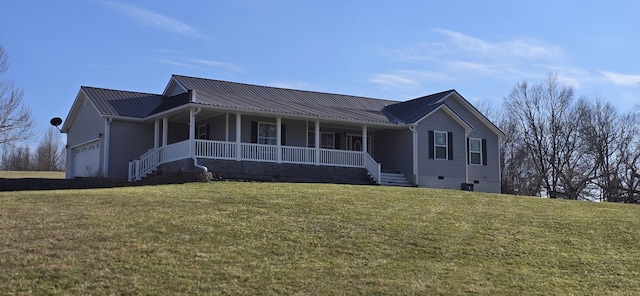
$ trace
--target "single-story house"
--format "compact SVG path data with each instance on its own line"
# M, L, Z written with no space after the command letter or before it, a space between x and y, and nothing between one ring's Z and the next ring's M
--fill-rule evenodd
M220 178L312 182L363 183L474 190L500 193L499 139L505 134L455 90L449 90L402 102L346 95L271 87L177 75L173 75L162 94L153 94L82 86L61 129L67 136L66 178L97 176L135 181L151 177L155 174L188 171L208 172Z

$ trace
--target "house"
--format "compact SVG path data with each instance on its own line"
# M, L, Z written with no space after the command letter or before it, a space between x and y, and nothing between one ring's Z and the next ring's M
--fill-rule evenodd
M67 136L66 178L97 176L135 181L155 175L185 172L207 172L222 178L309 182L368 183L500 192L499 140L504 134L454 89L402 102L337 94L261 86L177 75L173 74L162 95L82 86L61 129Z

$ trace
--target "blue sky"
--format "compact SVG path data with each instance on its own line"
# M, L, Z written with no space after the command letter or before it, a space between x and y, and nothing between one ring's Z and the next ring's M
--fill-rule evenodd
M49 119L56 116L65 118L81 85L155 93L161 93L172 74L178 74L256 84L400 100L405 100L453 88L472 102L487 101L499 106L514 85L520 81L538 82L551 72L557 73L561 81L574 87L578 95L603 97L625 111L640 102L640 1L386 1L280 0L154 1L42 1L4 1L0 21L0 43L9 55L10 69L5 75L25 90L24 100L33 110L40 135L48 126Z

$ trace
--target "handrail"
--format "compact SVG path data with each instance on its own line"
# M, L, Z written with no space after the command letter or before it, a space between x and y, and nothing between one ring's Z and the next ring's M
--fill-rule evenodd
M365 161L364 160L364 165L376 183L376 184L380 184L381 174L381 164L376 162L374 158L372 156L365 152L363 152Z

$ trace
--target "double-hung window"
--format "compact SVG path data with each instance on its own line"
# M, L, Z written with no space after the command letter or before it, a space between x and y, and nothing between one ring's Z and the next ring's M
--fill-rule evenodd
M434 143L435 159L448 159L448 144L449 146L448 139L448 132L434 131Z
M258 122L258 128L257 143L259 144L276 145L277 143L277 128L276 124L268 123L264 123L260 122L259 124Z
M320 148L334 149L335 147L335 134L333 133L325 132L321 132L320 135ZM308 134L308 147L315 147L315 132L309 131Z
M469 141L469 158L470 164L482 165L482 140L480 139L470 138Z

